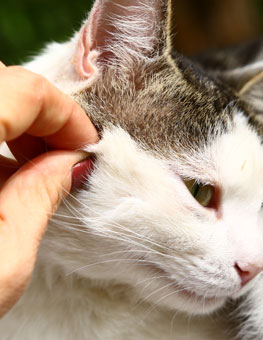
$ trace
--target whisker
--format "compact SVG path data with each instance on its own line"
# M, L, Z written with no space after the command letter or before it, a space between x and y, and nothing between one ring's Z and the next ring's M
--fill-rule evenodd
M135 286L137 286L145 282L149 281L153 282L151 281L157 280L162 278L166 278L168 276L166 275L162 275L158 276L155 276L148 278L142 280L136 283Z
M77 271L88 268L98 265L103 264L110 263L127 262L131 262L135 264L140 263L140 264L142 263L148 265L149 265L149 261L144 260L140 259L108 259L110 260L106 260L93 263L82 266L68 273L67 272L67 277L68 276L76 272Z
M119 232L116 232L111 230L110 232L104 231L97 232L80 229L74 228L70 228L71 230L80 231L80 232L99 236L106 237L110 239L113 239L121 241L125 241L126 244L127 242L132 245L144 248L149 252L156 254L162 255L163 256L167 256L167 254L164 254L159 252L154 249L150 248L145 245L141 243L135 242L137 238L141 241L141 238L137 237L135 237L131 238L133 239L127 238L127 234L123 234ZM63 221L63 222L62 226L68 228L72 226L77 227L79 227L78 226L83 228L83 225L74 223L70 223L66 222ZM60 226L62 222L53 220L52 223L56 224ZM112 234L117 235L117 237L112 238Z
M79 214L75 216L80 219L81 219L81 216L80 215L85 218L86 216L79 211L81 210L78 210L74 207L72 205L69 201L70 200L65 199L64 202L64 203L67 207L73 214L76 210L76 213ZM111 225L126 231L131 234L139 236L141 236L133 230L130 229L124 226L119 224L115 221L111 221L110 224ZM169 248L153 240L146 236L144 236L144 241L147 241L156 246L162 249L166 250L171 251L171 248ZM91 208L87 205L79 200L77 202L82 205L85 209L91 211ZM100 213L97 213L97 216L100 217ZM76 200L76 199L74 196L73 198ZM91 212L94 213L94 211Z
M187 291L187 289L185 288L181 288L183 289L179 289L171 292L158 299L154 304L152 308L150 308L148 312L145 315L143 319L144 321L148 315L149 317L149 315L153 310L157 308L161 301L162 301L168 297L172 295L176 294L183 291Z
M145 297L145 300L149 299L152 295L154 295L160 291L166 288L174 285L174 282L169 282L169 283L155 290Z

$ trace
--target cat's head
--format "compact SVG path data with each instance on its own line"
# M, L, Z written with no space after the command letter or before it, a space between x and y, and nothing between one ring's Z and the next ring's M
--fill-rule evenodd
M43 74L64 91L70 94L81 104L101 132L101 142L87 148L96 158L93 171L83 189L67 201L49 229L40 256L64 267L66 271L106 283L124 284L139 297L156 304L193 313L202 313L216 309L230 297L235 297L246 290L247 284L263 267L263 238L261 216L261 207L263 199L263 150L261 138L262 103L259 93L262 88L262 62L213 75L176 53L173 48L173 1L149 0L97 0L81 31L68 43L51 45L44 54L27 65L33 70Z

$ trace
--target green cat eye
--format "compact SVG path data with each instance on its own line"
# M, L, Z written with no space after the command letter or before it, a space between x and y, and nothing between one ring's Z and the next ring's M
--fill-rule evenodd
M202 206L207 207L211 202L212 198L214 194L214 187L211 185L207 185L199 184L194 180L186 180L188 181L184 181L187 187L193 196Z

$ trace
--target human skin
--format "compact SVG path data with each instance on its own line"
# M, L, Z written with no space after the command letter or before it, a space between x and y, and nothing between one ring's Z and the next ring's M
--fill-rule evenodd
M19 66L13 66L7 67L0 61L0 142L6 142L15 157L16 161L0 156L0 301L0 316L4 315L17 301L27 285L32 273L40 241L45 231L48 221L59 205L61 198L66 196L71 187L71 175L73 166L87 157L84 152L76 151L84 145L98 142L98 134L83 110L69 97L62 93L45 79Z

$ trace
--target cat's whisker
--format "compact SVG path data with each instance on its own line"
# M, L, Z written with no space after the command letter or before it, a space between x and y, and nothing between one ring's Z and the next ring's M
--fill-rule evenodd
M171 286L176 285L176 283L174 282L170 282L164 286L161 287L152 292L147 296L146 295L145 300L146 300L150 299L148 298L155 294L164 289ZM183 291L188 289L184 287L185 288L180 289L182 288L176 290L175 292L178 292ZM140 305L143 301L140 302L140 303L136 305L136 306ZM164 278L168 279L168 276L164 276ZM180 285L182 283L181 281Z
M143 287L143 289L147 288L153 281L158 280L163 278L167 278L167 275L161 275L159 276L154 276L140 281L135 284L134 286L138 286L148 281L150 281L147 285Z
M127 228L122 225L116 223L116 222L112 222L108 225L113 226L119 228L122 230L124 230L138 237L138 238L141 242L142 238L141 235L140 235L132 230ZM160 244L156 242L155 242L147 237L146 236L143 240L153 245L163 249L166 250L170 251L171 249ZM72 206L68 200L65 200L64 203L73 214L75 209L77 214L78 212L78 216L76 216L80 221L81 219L81 218L79 210L76 210L76 208ZM170 255L161 253L162 252L157 252L161 255L170 257ZM85 216L83 214L83 218L86 220ZM84 206L88 208L85 204L83 204ZM171 257L173 258L172 255ZM72 210L73 208L73 212Z
M119 224L115 221L111 221L110 224L111 225L126 231L132 234L139 236L141 240L141 236L133 230L130 229ZM75 210L77 214L76 217L80 219L81 219L80 212L80 211L75 208L69 201L69 200L64 199L64 203L73 214ZM165 250L171 251L171 249L167 247L166 247L162 244L157 243L159 242L154 241L146 236L145 235L144 240L147 241L153 245ZM87 205L82 202L78 200L77 202L81 204L81 205L85 207L85 209L90 209ZM98 212L97 214L98 218L100 215ZM85 220L85 216L83 213L83 217ZM91 212L94 213L94 211ZM108 220L107 223L109 223Z
M150 307L147 313L145 313L145 315L142 321L144 321L150 314L151 313L156 309L157 309L161 301L162 301L168 297L172 295L176 294L180 292L186 291L187 289L185 288L181 288L183 289L179 289L171 292L158 299L158 300L153 303L151 309Z
M155 252L153 251L147 250L131 249L126 249L128 250L116 251L108 253L105 253L106 256L114 255L127 254L139 253L140 254L155 254Z
M119 228L126 231L131 234L135 234L135 235L140 237L141 239L141 235L140 234L135 232L135 231L128 228L115 222L116 221L112 222L111 220L110 225L111 225ZM167 247L166 247L162 244L157 243L159 242L154 241L150 238L146 236L144 236L143 239L148 241L152 243L151 244L155 245L161 248L166 250L171 251L171 249Z
M64 200L63 198L63 203L68 210L72 213L72 215L79 219L83 218L81 217L85 218L85 216L86 215L82 214L82 210L76 207L74 207L73 203L72 205L69 199L65 198ZM82 202L78 199L74 197L73 197L77 204L81 204Z
M112 240L121 241L133 246L142 246L140 243L134 242L133 243L131 239L126 239L119 237L118 237L114 235L101 232L100 233L95 231L94 233L94 231L80 230L78 228L74 228L70 226L66 226L64 223L63 227L65 228L65 227L71 230L72 230L88 234L95 235L101 237L107 238ZM150 248L146 250L148 251L148 252L152 250ZM119 234L117 233L115 234L119 236Z
M114 223L109 223L108 226L111 226L116 227L122 230L124 230L131 234L135 235L134 238L137 238L142 241L147 242L151 245L157 246L158 248L162 248L166 250L170 251L172 250L154 241L153 240L146 237L142 237L140 234L136 233L133 231L121 225L117 225ZM165 254L158 251L159 254L163 254L165 257L165 255L170 256L167 254ZM123 235L127 235L127 236L129 235L125 234Z
M114 239L126 241L128 241L130 244L132 239L134 245L134 238L137 239L137 238L137 237L132 238L127 238L127 234L122 234L119 232L110 231L110 234L109 231L106 235L106 233L101 233L102 235L108 237L109 239L111 235L112 237L112 233L119 235L117 236L119 237ZM146 246L143 244L135 242L139 247L143 247L147 249L147 251L151 251L153 253L158 254L162 256L167 256L169 255L165 254L159 252L155 249L150 248ZM63 227L68 226L66 227L72 226L79 227L77 226L84 228L82 227L84 226L73 223L64 222L61 225ZM88 233L92 234L94 232L88 232L87 230L79 229L76 228L71 230L76 230L84 233ZM52 222L57 224L60 225L54 219ZM141 237L138 237L139 240L141 241L142 240ZM120 238L119 236L125 236ZM100 235L99 233L96 235ZM171 257L173 258L172 255Z
M133 253L137 252L139 253L154 254L159 255L163 257L168 257L174 259L172 260L176 260L177 259L173 256L161 253L140 243L134 242L134 239L127 238L121 237L119 236L124 236L119 233L120 232L116 233L117 237L113 237L111 233L99 232L101 233L94 233L94 231L90 232L87 230L73 228L71 227L72 230L76 230L81 232L83 233L87 233L100 236L105 237L119 241L123 241L126 243L137 246L141 248L145 248L146 250L139 249L141 250L135 249L131 250L127 249L128 250L123 250L122 253L129 253L129 252ZM69 227L68 222L66 222L62 225L64 229L66 225L68 229L71 225L78 226L80 226L77 224L73 224L71 223ZM112 255L117 254L121 252L119 252L113 252ZM53 223L55 223L54 220ZM123 235L126 236L126 235L127 234Z
M67 272L67 276L71 275L76 272L81 270L84 269L92 267L103 264L112 263L116 263L131 262L135 264L143 264L148 266L150 262L142 259L133 258L135 259L130 259L124 258L126 259L112 259L101 261L96 262L82 266L68 273Z
M56 212L52 214L52 220L54 220L56 218L60 218L68 220L79 220L79 217L73 216L75 215L64 214ZM60 209L59 211L61 211Z
M162 290L166 288L174 285L174 282L169 282L169 283L155 290L149 294L145 297L145 300L147 300L152 296L156 294Z
M177 316L179 312L177 311L175 311L171 320L170 329L171 335L173 333L175 328L174 323Z

